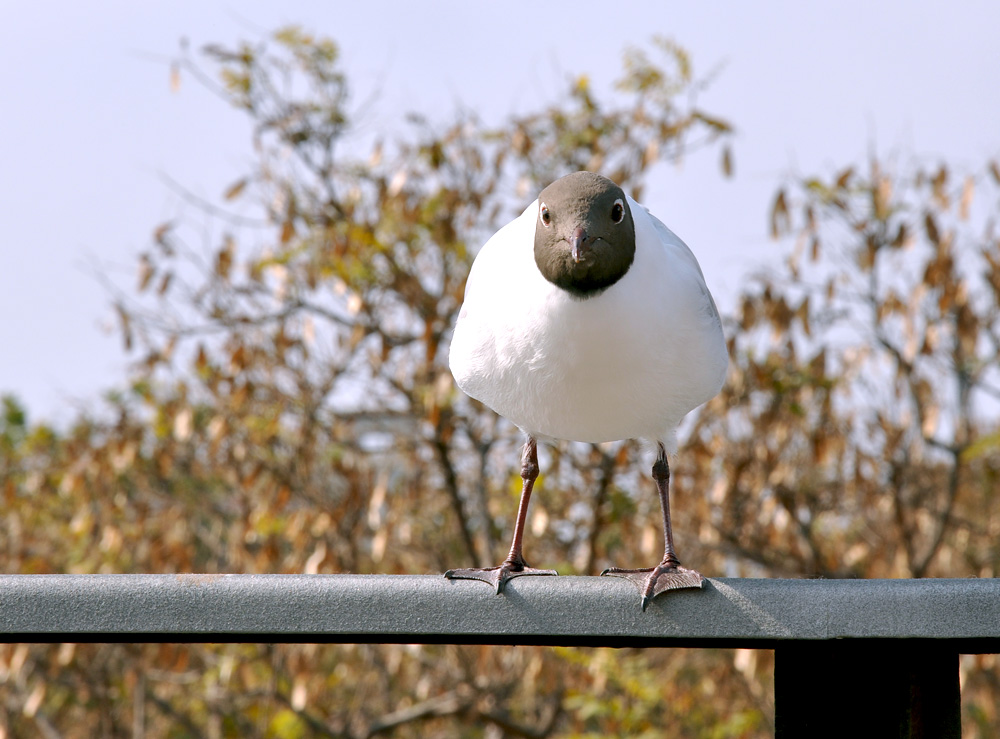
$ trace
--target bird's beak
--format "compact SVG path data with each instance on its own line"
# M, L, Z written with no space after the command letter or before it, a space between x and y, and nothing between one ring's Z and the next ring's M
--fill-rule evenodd
M574 263L578 264L590 252L590 247L587 243L588 236L585 230L578 226L574 231L569 241L571 249L571 253Z

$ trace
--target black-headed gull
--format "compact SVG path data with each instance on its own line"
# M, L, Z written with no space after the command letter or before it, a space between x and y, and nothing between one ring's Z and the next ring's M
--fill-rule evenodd
M450 367L459 387L520 427L528 436L521 455L523 486L510 554L499 567L448 570L447 578L484 580L500 592L510 578L526 575L556 575L556 571L529 568L521 552L528 502L538 473L536 440L561 439L596 443L641 437L656 444L656 458L652 470L662 506L665 549L662 561L654 568L605 570L605 574L628 578L640 586L643 609L662 590L703 586L701 573L681 567L674 550L668 499L669 472L668 453L676 452L676 428L686 414L720 392L729 363L719 315L696 258L682 240L608 178L589 172L577 172L551 183L520 216L497 232L476 255L450 349Z

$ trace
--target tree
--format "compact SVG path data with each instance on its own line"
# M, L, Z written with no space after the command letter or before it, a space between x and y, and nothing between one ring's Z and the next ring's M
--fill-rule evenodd
M138 355L134 371L100 417L83 416L65 433L30 424L18 404L8 401L0 434L6 569L19 572L438 572L461 563L493 564L501 555L520 481L509 464L520 441L514 428L455 390L447 368L447 344L475 248L552 178L575 169L602 170L638 197L650 168L699 146L719 147L724 171L730 169L729 125L697 107L690 59L672 42L627 52L619 91L605 102L580 78L556 106L491 127L463 112L448 126L415 117L405 138L353 144L349 89L332 42L288 27L263 43L205 49L205 62L182 56L176 69L210 86L254 121L255 166L223 195L230 208L210 207L223 232L216 243L197 242L184 222L162 224L139 260L139 287L114 298L126 347ZM996 190L996 169L953 187L947 170L894 174L874 160L867 171L792 183L774 200L774 233L795 241L791 257L749 287L728 327L734 371L725 392L693 417L685 452L674 470L680 530L699 533L684 549L709 573L847 576L994 575L996 563L993 502L1000 434L995 418L1000 272L995 235L971 236L974 187ZM269 646L65 645L0 647L0 715L10 734L125 735L137 726L150 735L267 736L411 736L429 731L494 736L652 734L668 723L681 735L760 736L771 734L767 653L372 646ZM534 557L565 572L594 573L614 561L639 561L656 555L654 500L634 444L560 446L543 455L544 493L532 502ZM985 736L996 729L995 668L986 658L966 684L966 714Z
M723 425L705 433L727 439L727 462L718 475L722 540L767 569L829 577L995 576L996 546L989 531L997 456L998 339L997 243L992 222L970 218L975 185L995 191L996 181L989 171L964 177L952 188L945 165L893 176L874 159L866 176L847 168L827 182L810 177L796 184L799 217L793 222L785 190L776 197L771 219L776 233L795 232L796 246L781 273L763 276L757 289L744 296L734 354L737 372L718 402L729 407L712 421ZM745 501L763 496L764 506L749 510Z

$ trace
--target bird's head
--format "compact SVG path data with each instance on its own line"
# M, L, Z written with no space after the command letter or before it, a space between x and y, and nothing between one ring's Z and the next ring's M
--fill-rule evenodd
M623 277L633 263L635 251L635 227L628 201L622 189L609 179L591 172L575 172L554 182L540 192L534 240L534 258L539 271L549 281L579 298L592 297L602 292Z

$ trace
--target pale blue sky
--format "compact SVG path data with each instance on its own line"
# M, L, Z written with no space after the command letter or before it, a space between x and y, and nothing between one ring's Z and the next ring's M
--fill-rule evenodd
M749 271L775 257L778 247L766 238L767 208L781 177L864 162L869 149L971 166L1000 153L1000 57L996 41L1000 7L995 3L862 2L656 3L284 3L242 2L5 3L0 33L0 218L0 392L13 392L26 402L32 417L62 421L124 378L125 356L113 331L109 297L91 274L93 263L117 265L119 284L133 285L135 255L148 244L153 226L185 210L159 178L161 172L207 198L216 198L252 158L246 123L188 79L177 94L170 91L164 59L175 53L183 36L196 48L211 42L231 43L294 21L339 41L357 101L378 94L364 126L400 130L403 113L414 109L443 121L459 102L490 122L552 102L565 88L570 75L587 74L600 91L619 74L622 49L664 34L690 49L697 74L723 67L700 104L736 124L734 180L720 178L716 154L661 171L644 196L645 203L693 247L723 311Z

